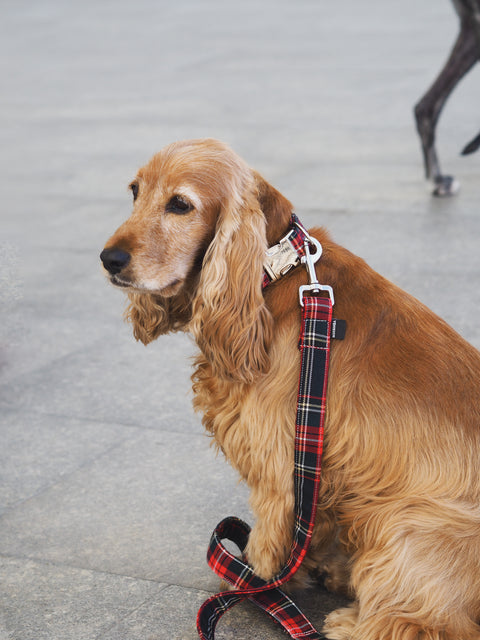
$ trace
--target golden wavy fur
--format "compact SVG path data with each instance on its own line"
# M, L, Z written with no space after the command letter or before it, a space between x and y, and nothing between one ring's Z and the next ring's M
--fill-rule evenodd
M364 640L479 640L480 631L480 354L426 307L370 269L365 262L334 243L320 227L310 232L323 244L323 255L317 266L319 281L334 287L336 317L347 320L347 339L333 343L328 390L325 449L315 537L301 571L330 571L327 586L353 594L354 604L329 615L324 628L329 638ZM223 144L211 139L173 143L151 159L131 184L135 200L132 216L111 237L101 255L113 283L126 289L130 302L127 312L135 337L146 344L167 331L190 331L199 346L193 377L196 409L202 411L205 428L251 489L251 503L256 519L247 549L250 562L261 577L270 578L283 564L290 548L293 518L293 454L299 355L297 347L300 320L298 286L307 282L305 268L299 268L261 292L264 251L286 234L292 205Z

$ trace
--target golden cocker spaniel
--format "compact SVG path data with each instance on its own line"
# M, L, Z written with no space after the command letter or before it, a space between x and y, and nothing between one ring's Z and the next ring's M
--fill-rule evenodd
M366 263L332 241L325 229L317 228L310 233L322 243L323 254L316 266L319 281L334 288L336 317L347 321L347 338L332 345L325 431L325 447L316 524L310 549L299 573L329 570L328 587L352 593L353 605L329 614L324 631L330 639L381 640L479 640L480 627L480 354L429 309L369 268ZM293 482L295 419L299 369L298 341L300 321L298 288L308 280L305 268L300 265L262 291L265 252L288 233L292 204L222 143L208 139L173 143L154 156L130 184L134 201L132 216L109 239L101 256L112 283L126 291L130 302L126 312L136 338L146 344L168 331L190 331L199 347L193 377L194 405L203 415L203 425L251 489L251 506L256 518L246 553L257 574L268 580L285 563L291 544L294 505Z

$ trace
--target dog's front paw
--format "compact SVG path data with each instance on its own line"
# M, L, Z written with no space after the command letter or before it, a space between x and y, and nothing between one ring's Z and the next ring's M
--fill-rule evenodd
M335 610L326 617L323 632L329 640L352 640L354 637L354 629L356 625L358 617L358 608L356 604L354 604L349 607Z
M287 559L288 548L280 547L270 538L268 537L257 528L254 527L251 531L246 549L246 553L249 563L253 568L255 574L267 581L273 578L283 567Z

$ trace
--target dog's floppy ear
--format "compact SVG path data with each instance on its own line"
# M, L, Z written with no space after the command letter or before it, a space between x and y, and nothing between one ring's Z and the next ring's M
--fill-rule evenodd
M128 292L129 304L125 312L125 317L133 326L134 337L146 345L161 335L173 331L177 331L184 328L189 322L191 315L191 301L184 295L168 298L164 298L154 294Z
M271 185L257 172L253 172L258 191L258 197L260 205L267 222L267 228L266 233L269 246L275 244L282 237L286 234L290 221L293 208L291 202L276 189Z
M216 376L250 383L261 373L267 371L269 364L268 352L272 330L272 318L265 304L262 291L263 260L267 246L266 235L266 221L258 200L258 188L252 172L248 169L239 187L232 187L222 203L217 222L215 236L205 256L197 296L194 302L192 321L190 327L200 347L210 363Z

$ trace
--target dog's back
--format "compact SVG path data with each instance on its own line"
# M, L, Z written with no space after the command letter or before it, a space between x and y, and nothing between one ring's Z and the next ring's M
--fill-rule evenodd
M478 637L479 629L472 621L480 619L480 359L480 353L424 305L377 274L361 260L339 247L324 245L325 274L337 292L335 314L347 320L348 339L333 346L327 407L326 448L321 503L335 504L335 516L342 530L342 537L356 558L351 583L362 603L362 616L371 617L381 607L394 607L400 600L407 604L409 618L417 616L420 625L425 626L429 616L432 627L438 626L439 602L445 619L455 620L457 638ZM332 628L339 624L334 617L329 621Z

